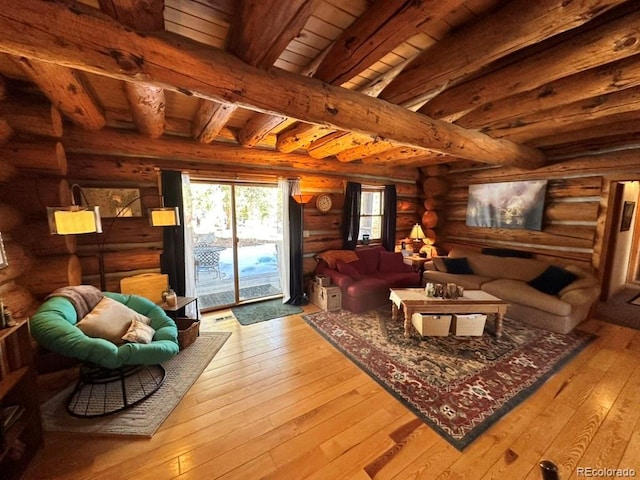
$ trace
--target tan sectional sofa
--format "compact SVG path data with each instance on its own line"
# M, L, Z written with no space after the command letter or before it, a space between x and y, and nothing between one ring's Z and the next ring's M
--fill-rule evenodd
M455 283L467 289L480 289L509 302L506 317L560 333L568 333L578 324L586 319L592 306L597 300L600 293L599 282L594 276L573 265L565 265L561 268L536 259L496 256L483 254L469 250L457 248L451 250L447 257L436 257L426 262L422 282Z

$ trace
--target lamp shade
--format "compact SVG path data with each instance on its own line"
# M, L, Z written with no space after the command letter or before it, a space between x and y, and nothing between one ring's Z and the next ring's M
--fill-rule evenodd
M426 237L421 227L417 222L413 227L409 236L412 240L416 241L417 240L422 240L426 238Z
M73 205L65 207L47 207L47 211L50 233L62 235L92 233L102 233L102 227L99 210L99 206L81 206Z
M176 226L180 225L179 211L178 207L164 207L160 208L152 208L148 210L149 215L149 219L151 226Z

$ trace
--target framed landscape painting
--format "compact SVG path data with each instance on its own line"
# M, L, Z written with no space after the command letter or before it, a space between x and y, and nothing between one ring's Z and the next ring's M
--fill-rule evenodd
M536 230L541 230L543 219L547 180L525 181L469 185L469 192L466 219L467 226Z

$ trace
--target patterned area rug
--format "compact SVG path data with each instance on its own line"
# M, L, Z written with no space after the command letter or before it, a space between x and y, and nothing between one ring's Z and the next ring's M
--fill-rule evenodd
M392 322L390 308L357 314L343 310L302 315L306 321L382 386L455 447L461 451L490 426L521 402L596 337L576 330L568 335L558 334L505 319L503 336L498 341L493 334L493 321L488 319L483 336L469 337L420 337L404 338L402 322Z
M195 342L163 365L166 371L166 375L163 385L148 399L126 410L106 417L94 418L77 418L69 415L65 409L66 401L73 389L73 385L57 394L42 405L41 411L44 430L49 431L61 431L79 433L151 437L155 433L227 340L231 334L227 332L208 333L201 333Z

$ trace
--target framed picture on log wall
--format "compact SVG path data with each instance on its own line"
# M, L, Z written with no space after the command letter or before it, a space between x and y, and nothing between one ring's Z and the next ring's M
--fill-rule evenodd
M140 197L140 190L135 188L82 188L84 200L88 205L100 206L100 214L102 218L117 217L139 217L143 216L143 212Z
M466 217L466 225L470 226L515 229L542 230L547 180L529 181L508 182L474 185L470 184Z
M623 207L621 222L620 229L621 232L630 230L631 225L635 206L635 202L625 201Z
M2 236L1 232L0 234L0 269L2 269L8 267L8 263L4 247Z

